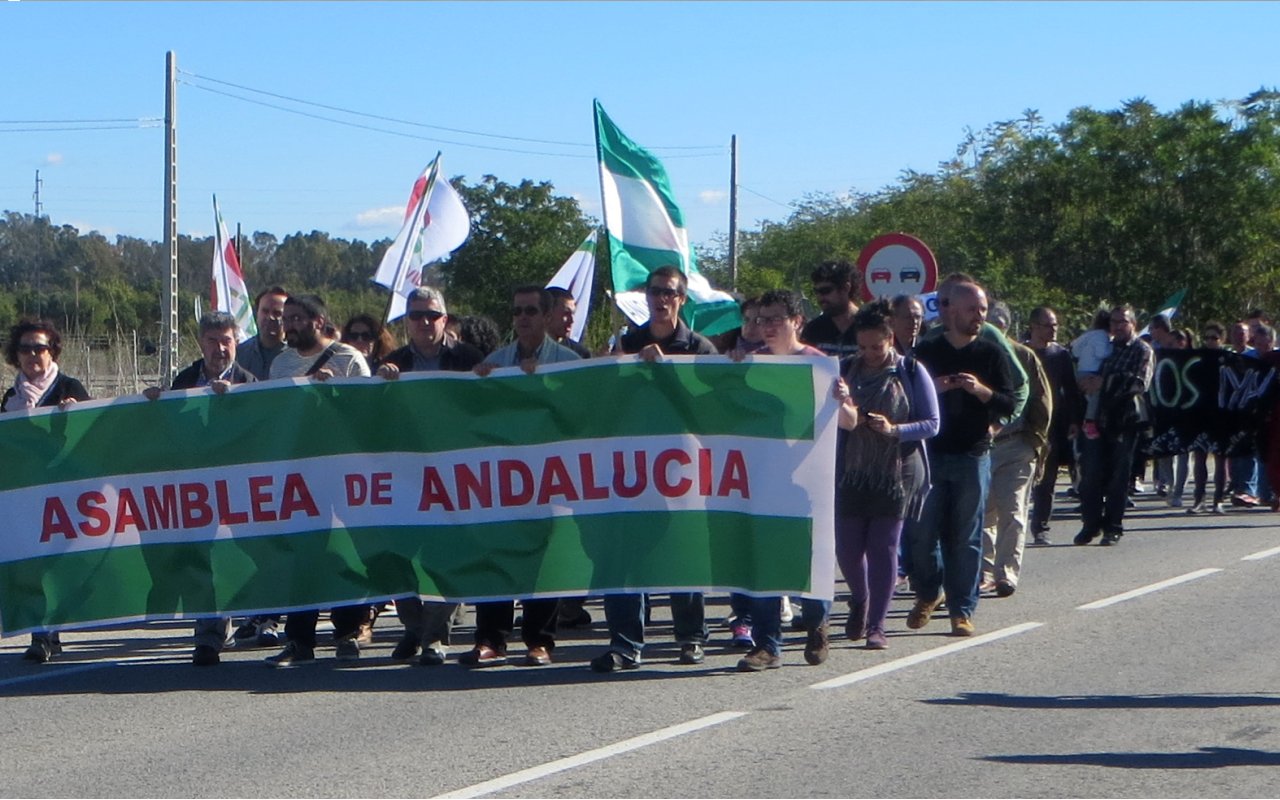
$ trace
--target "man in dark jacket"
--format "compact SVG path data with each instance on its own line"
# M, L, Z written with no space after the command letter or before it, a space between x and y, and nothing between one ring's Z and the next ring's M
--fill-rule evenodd
M431 287L420 287L410 294L407 302L406 327L409 344L388 354L375 374L387 380L396 380L402 372L441 370L463 372L472 370L484 357L479 349L446 333L448 315L444 297L440 291ZM416 596L396 600L397 613L405 629L392 654L393 661L408 661L422 651L419 663L425 666L438 666L445 662L445 648L450 642L451 620L457 608L455 603L425 602Z
M203 356L176 376L170 389L180 390L207 387L216 394L223 394L234 384L255 383L256 377L236 362L237 346L235 318L227 312L212 311L202 315L198 325L198 343ZM220 663L220 653L227 641L231 622L230 618L211 617L198 619L195 624L192 663L197 666L212 666ZM143 394L150 400L158 400L162 391L156 387L149 387Z

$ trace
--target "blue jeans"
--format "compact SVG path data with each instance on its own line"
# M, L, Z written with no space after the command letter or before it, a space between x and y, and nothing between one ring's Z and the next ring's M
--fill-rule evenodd
M906 530L912 552L911 579L920 600L933 601L944 588L951 618L972 617L977 605L982 553L981 535L990 480L990 455L936 454L930 453L932 487L919 520L907 522Z
M1246 494L1257 496L1258 487L1257 482L1257 461L1255 456L1233 456L1229 458L1230 484L1229 490L1231 494Z
M640 594L611 594L605 596L603 604L606 620L610 634L610 649L628 658L638 662L645 643L644 630L644 596ZM671 593L670 598L675 638L678 643L705 643L708 633L705 617L704 595L700 593Z
M783 643L781 616L781 596L767 596L750 598L753 637L757 645L764 648L773 655L780 655ZM807 631L814 631L828 619L831 604L829 601L807 598L800 598L801 618Z

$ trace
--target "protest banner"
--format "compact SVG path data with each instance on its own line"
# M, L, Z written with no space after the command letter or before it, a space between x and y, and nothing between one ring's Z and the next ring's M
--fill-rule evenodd
M1251 455L1256 451L1259 435L1276 397L1275 369L1261 360L1219 349L1159 350L1152 381L1147 393L1153 428L1153 438L1147 449L1148 455L1160 457L1196 449L1224 455Z
M392 383L376 379L290 380L238 386L222 396L199 390L79 404L69 409L0 414L0 508L5 509L5 536L0 539L0 628L6 636L35 629L73 629L114 622L284 611L407 596L465 601L617 591L721 590L831 597L835 410L829 391L837 369L834 359L754 357L739 365L719 356L650 363L631 357L542 367L532 376L507 368L485 378L455 373L411 373Z

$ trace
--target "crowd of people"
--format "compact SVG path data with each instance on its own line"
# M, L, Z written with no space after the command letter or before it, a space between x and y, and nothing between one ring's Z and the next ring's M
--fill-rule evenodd
M1140 336L1133 307L1121 304L1100 312L1093 328L1064 347L1055 310L1044 306L1030 311L1025 342L1010 337L1012 313L970 276L952 273L937 288L938 319L927 325L921 299L907 295L857 305L855 267L836 260L814 268L811 288L821 313L806 322L799 294L779 289L741 301L742 327L712 340L690 329L681 318L688 283L674 266L654 270L644 285L650 319L622 333L611 346L595 354L569 336L577 309L567 290L524 285L511 292L511 340L502 345L497 325L483 317L452 317L440 289L421 287L408 296L404 345L374 315L357 314L338 327L320 297L272 287L255 298L257 335L237 343L235 318L224 312L207 312L197 326L201 358L179 373L168 389L204 389L221 395L239 384L288 378L362 377L393 382L404 372L470 371L482 377L503 366L534 372L538 366L621 353L651 360L723 353L738 361L750 355L838 357L841 376L830 389L838 420L834 557L849 588L843 637L875 651L889 648L887 614L896 591L914 595L905 627L924 629L944 607L952 636L973 636L980 596L1010 597L1019 585L1025 545L1048 545L1049 523L1061 470L1068 468L1082 523L1073 543L1116 546L1124 535L1124 515L1145 461L1140 444L1149 421L1146 399L1159 349L1224 347L1276 364L1275 331L1261 312L1233 325L1207 323L1198 337L1157 314ZM476 604L473 642L456 660L471 669L506 663L517 625L527 667L551 664L559 631L592 623L582 597L518 599L499 601ZM745 650L737 670L751 673L781 667L786 622L804 629L804 660L819 665L829 657L831 602L803 598L796 616L788 597L733 595L729 598L731 643ZM1280 506L1257 456L1225 456L1204 445L1192 452L1154 461L1154 488L1172 506L1181 508L1189 470L1194 481L1189 513L1223 513L1225 504ZM195 624L194 665L214 666L227 645L283 646L266 663L283 668L316 661L319 609L243 619L200 619ZM18 372L0 411L67 405L89 399L83 384L60 371L61 335L50 322L31 320L11 328L5 358ZM445 663L461 609L454 603L407 598L394 601L403 630L390 658L434 667ZM642 594L612 593L602 598L609 648L589 662L597 673L640 668L652 598ZM680 664L702 664L710 628L702 592L672 593L670 607ZM337 659L358 659L385 604L363 603L329 609ZM62 652L57 632L36 632L23 658L43 664ZM1208 455L1215 457L1214 494L1208 499ZM158 386L144 392L153 401L164 393Z

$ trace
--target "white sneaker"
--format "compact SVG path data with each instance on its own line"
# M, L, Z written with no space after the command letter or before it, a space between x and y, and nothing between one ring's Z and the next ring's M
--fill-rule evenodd
M1213 503L1211 509L1213 514L1221 515L1225 513L1224 509L1221 503Z
M785 595L781 599L781 603L780 620L784 625L792 622L794 618L794 612L789 597Z
M1205 512L1205 505L1203 501L1194 504L1185 510L1187 514L1199 514Z

